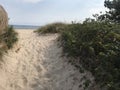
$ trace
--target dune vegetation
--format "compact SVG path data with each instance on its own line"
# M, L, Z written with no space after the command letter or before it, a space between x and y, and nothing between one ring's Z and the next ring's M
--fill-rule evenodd
M87 70L91 71L94 77L95 77L95 81L101 85L101 86L105 86L111 90L119 90L120 88L120 49L120 32L118 27L120 27L120 26L112 25L108 23L88 22L90 23L77 24L73 24L66 28L66 32L65 30L61 35L61 40L63 48L63 52L67 53L68 56L76 58L76 60L70 62L73 63L74 63L77 68L80 69L81 69L80 64ZM75 63L76 61L76 65Z
M92 73L92 74L95 78L95 82L102 88L106 88L106 90L120 90L120 25L118 15L120 15L119 11L117 14L116 14L112 12L117 12L119 8L118 4L119 4L117 0L109 1L106 0L105 3L106 7L107 7L111 10L105 14L100 15L96 14L92 16L96 17L93 19L89 18L87 19L82 23L63 24L57 25L60 23L52 24L51 24L44 26L37 31L39 33L43 32L46 33L59 33L60 35L59 40L61 43L62 48L63 46L63 53L69 57L74 58L76 58L74 60L70 60L70 63L80 70L80 72L84 72L85 71L81 70L81 66ZM59 28L58 30L55 28ZM89 86L89 85L90 84L86 85ZM110 9L113 8L115 9Z
M75 23L66 25L64 28L60 29L60 35L59 40L61 43L62 48L63 46L63 53L69 57L74 58L75 58L74 60L70 60L71 65L72 64L81 71L81 65L87 70L91 72L95 78L96 83L103 87L107 88L107 90L119 90L120 88L120 48L120 25L118 24L111 24L108 22L100 22L89 20L88 21L84 21L84 23ZM47 33L51 31L46 32L46 29L45 30L46 34ZM58 32L55 30L54 28L55 32ZM47 28L49 28L48 25ZM84 72L83 70L82 72Z
M64 27L68 25L67 24L60 22L58 22L56 23L47 24L47 25L41 27L34 32L38 32L38 34L42 34L51 33L61 33L59 32L64 31Z
M14 43L16 43L18 41L17 34L14 30L12 26L8 26L4 31L6 31L4 33L0 35L0 46L1 44L0 49L0 55L1 57L3 53L9 49L11 49L13 47Z

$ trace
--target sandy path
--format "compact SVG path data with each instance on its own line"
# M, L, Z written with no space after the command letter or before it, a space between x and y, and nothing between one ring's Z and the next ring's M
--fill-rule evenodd
M71 65L67 63L67 59L65 57L61 57L61 53L62 49L58 47L57 43L57 39L58 35L57 34L45 35L37 36L34 32L33 34L33 30L28 30L30 31L24 30L18 30L19 36L19 40L17 44L13 49L8 51L8 53L4 55L4 64L3 62L0 68L0 90L83 90L81 86L81 88L79 88L80 83L82 83L81 79L83 75L84 74L81 74Z

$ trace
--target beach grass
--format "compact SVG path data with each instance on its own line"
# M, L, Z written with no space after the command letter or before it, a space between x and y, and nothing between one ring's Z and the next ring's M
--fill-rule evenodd
M58 22L54 23L48 24L39 28L34 32L36 32L40 34L53 33L59 33L63 31L65 26L67 26L67 24L61 22Z

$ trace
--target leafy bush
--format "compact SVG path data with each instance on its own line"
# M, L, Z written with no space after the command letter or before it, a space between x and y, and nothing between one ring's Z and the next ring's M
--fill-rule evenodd
M49 24L39 28L36 32L40 34L51 33L56 33L60 32L65 28L63 27L67 25L66 24L57 22L58 23L55 23Z
M0 45L2 45L0 48L0 55L2 55L2 53L8 49L12 48L14 43L18 40L17 35L17 34L14 30L12 26L8 26L5 30L5 34L4 32L1 36L0 34Z
M66 54L70 57L78 58L80 59L75 59L80 61L73 61L80 65L82 64L83 67L88 70L92 72L93 76L95 76L95 81L101 85L101 87L105 87L109 90L120 90L120 25L111 24L106 22L102 22L92 21L91 22L87 21L82 24L72 24L65 27L65 31L61 33L61 39L64 53L68 53ZM77 67L80 69L78 65Z
M70 62L75 65L75 67L81 70L81 64L85 69L90 71L93 75L95 78L96 83L98 83L103 87L107 88L109 90L119 90L120 88L120 25L107 22L101 22L89 19L87 19L83 24L77 23L76 25L76 23L64 25L54 24L50 24L41 28L36 32L41 33L61 33L60 40L61 40L61 44L63 48L63 51L68 57L77 58L73 60ZM55 29L59 26L60 30ZM62 25L62 30L61 28Z

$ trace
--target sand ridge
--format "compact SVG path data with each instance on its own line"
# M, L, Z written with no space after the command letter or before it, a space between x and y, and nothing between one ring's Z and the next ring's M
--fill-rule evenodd
M82 86L81 88L79 87L80 83L84 83L81 80L83 74L80 74L78 70L77 70L71 65L67 62L67 58L65 57L61 57L62 52L62 48L59 47L57 42L58 34L54 34L42 35L38 36L37 34L33 33L33 30L15 30L17 31L19 36L19 40L17 44L15 45L13 49L8 51L9 52L4 55L4 61L1 66L0 69L0 90L83 90Z

